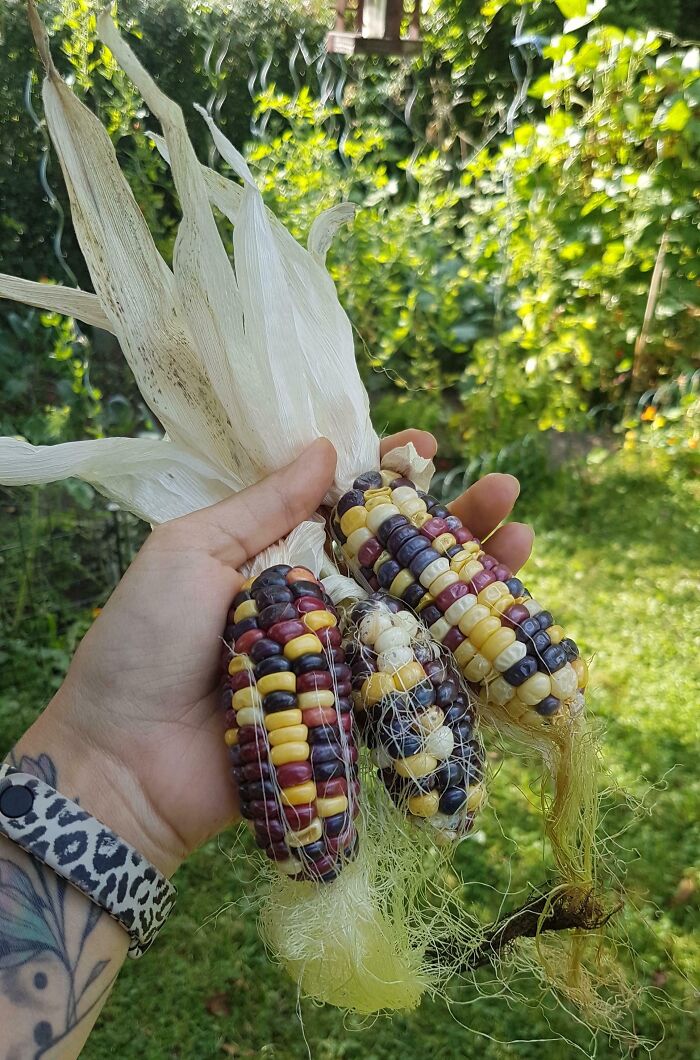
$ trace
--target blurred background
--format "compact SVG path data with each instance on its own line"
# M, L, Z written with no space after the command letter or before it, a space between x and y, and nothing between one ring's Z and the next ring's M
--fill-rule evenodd
M516 516L533 522L539 537L526 576L594 661L591 705L605 733L606 830L612 854L626 866L627 907L618 919L621 961L645 993L628 1026L659 1044L658 1058L695 1056L692 977L700 965L695 921L698 903L698 774L700 499L700 7L678 0L405 0L118 0L118 21L163 89L183 105L200 159L225 170L191 104L204 104L232 141L244 149L270 206L302 242L319 210L347 198L360 206L355 224L336 238L328 264L355 329L357 354L379 431L426 427L440 438L439 488L448 498L490 469L519 474L523 489ZM268 962L256 934L249 866L226 861L234 833L203 849L180 873L180 902L155 955L125 972L84 1054L87 1058L256 1057L385 1060L404 1058L619 1056L620 1046L592 1036L534 984L517 983L526 1000L515 1005L456 984L448 1002L426 1002L416 1014L366 1024L297 1000L285 976ZM147 531L80 482L42 489L0 490L0 746L6 751L58 687L73 650ZM158 433L112 337L63 317L0 302L0 432L43 444L90 437ZM42 120L39 71L22 0L4 0L0 16L0 270L30 279L91 287L70 223L64 184ZM57 66L104 122L161 251L169 259L180 215L169 174L147 137L152 118L94 32L95 0L49 0L39 6L51 30ZM543 876L535 774L494 747L493 799L476 836L458 850L457 864L470 886L447 874L444 883L489 921L508 887L515 906Z

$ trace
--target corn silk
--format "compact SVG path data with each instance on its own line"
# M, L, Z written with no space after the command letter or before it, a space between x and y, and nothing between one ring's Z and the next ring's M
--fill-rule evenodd
M107 131L60 77L52 61L47 35L31 0L30 21L46 73L42 88L45 117L68 190L74 229L90 273L94 293L0 275L0 296L63 314L115 334L146 403L165 429L163 438L107 438L36 447L19 438L0 438L0 483L11 486L47 483L71 477L82 479L124 509L155 525L215 503L288 463L318 436L329 438L338 453L336 479L324 502L332 506L360 473L379 466L379 440L370 420L369 401L355 362L352 329L325 266L325 255L338 228L352 219L355 207L344 202L318 215L303 248L265 206L248 164L201 107L196 107L235 181L198 162L179 106L162 93L105 12L97 20L98 35L141 94L163 132L152 139L169 164L182 213L171 263L162 258L120 167ZM295 882L261 868L261 931L273 957L285 966L302 995L361 1013L414 1009L424 995L443 994L455 974L481 990L473 969L488 951L489 993L518 997L506 984L524 976L576 1005L584 1020L613 1029L629 998L611 961L602 956L600 934L592 942L578 929L559 935L546 931L547 905L562 895L584 901L596 890L596 743L585 715L565 729L527 731L487 704L481 706L481 730L531 758L542 770L543 822L559 875L541 907L541 924L526 941L500 946L468 909L469 882L446 888L451 850L436 845L428 830L410 826L366 765L362 772L359 856L329 885ZM357 600L363 592L338 575L324 555L325 529L321 521L305 523L251 565L253 574L278 561L325 572L337 602ZM389 454L384 463L427 490L433 466L408 445ZM233 261L229 258L217 228L212 206L233 226Z

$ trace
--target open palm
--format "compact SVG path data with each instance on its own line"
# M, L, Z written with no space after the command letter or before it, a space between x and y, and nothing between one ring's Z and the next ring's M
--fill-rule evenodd
M315 512L333 480L336 456L329 442L319 440L291 465L240 494L211 507L159 526L150 536L77 651L63 686L32 731L31 746L64 744L74 790L91 792L87 808L132 842L169 874L189 853L236 818L235 791L229 775L217 691L222 632L230 602L242 583L240 566ZM508 475L489 475L451 505L456 514L480 537L488 536L510 512L518 493L518 482ZM489 540L489 551L515 570L527 559L533 538L529 528L513 522L497 530ZM436 452L433 437L413 430L383 441L383 451L410 440L427 458ZM89 785L80 782L90 771Z

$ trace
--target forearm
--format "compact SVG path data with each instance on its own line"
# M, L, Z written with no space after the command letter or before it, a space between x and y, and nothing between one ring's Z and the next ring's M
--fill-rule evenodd
M130 939L123 928L78 890L10 840L0 836L0 1056L20 1060L37 1057L70 1058L78 1056L125 960ZM7 757L9 764L37 776L118 830L119 825L105 813L104 778L84 771L84 749L76 748L69 756L59 739L39 742L44 735L40 726L30 730ZM118 809L119 795L114 792L114 805Z
M88 898L7 839L0 837L0 1055L15 1060L44 1057L66 1060L78 1056L111 989L128 951L128 936L122 928Z

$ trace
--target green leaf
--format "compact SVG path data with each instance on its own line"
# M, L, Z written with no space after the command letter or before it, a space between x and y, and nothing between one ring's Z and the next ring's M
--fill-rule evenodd
M677 99L663 114L664 108L659 108L654 120L655 124L659 124L662 129L675 132L679 132L683 130L693 114L684 99Z
M566 19L583 16L586 12L587 6L587 0L555 0L557 6Z

